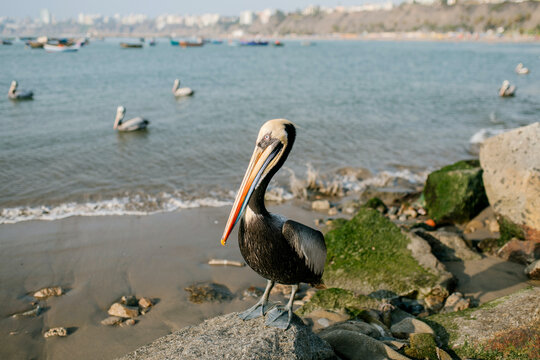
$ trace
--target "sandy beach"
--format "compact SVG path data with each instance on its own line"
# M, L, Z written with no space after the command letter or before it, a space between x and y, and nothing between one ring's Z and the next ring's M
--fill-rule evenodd
M249 286L264 286L265 281L248 267L213 267L206 264L210 258L217 258L242 261L234 232L226 248L218 244L228 211L228 207L201 208L147 216L72 217L55 221L31 221L0 226L1 251L0 256L0 300L2 304L0 327L0 359L113 359L171 332L214 316L244 309L256 300L241 300L240 293ZM480 260L450 264L449 268L459 277L463 293L484 302L527 286L522 266L491 257L485 257ZM100 321L107 317L107 308L122 296L131 294L153 298L158 302L149 313L139 317L136 325L127 327L109 327L101 325ZM236 295L233 301L200 305L190 303L184 287L200 281L210 281L227 286ZM31 308L32 293L41 287L59 285L68 290L64 296L50 298L43 302L45 309L39 317L15 318L11 315ZM325 214L308 211L305 204L291 202L269 207L272 211L313 226L315 218L324 218ZM71 334L64 338L44 339L42 335L47 329L63 325Z

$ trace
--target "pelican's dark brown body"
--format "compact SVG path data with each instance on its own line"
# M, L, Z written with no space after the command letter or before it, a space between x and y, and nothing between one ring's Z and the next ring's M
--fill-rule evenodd
M302 282L311 284L315 286L321 283L321 278L322 274L317 274L307 266L306 262L301 258L295 250L293 243L287 240L283 233L283 227L300 226L308 231L312 231L314 236L323 237L322 233L290 220L285 222L280 217L267 213L263 215L260 214L250 217L249 227L246 227L246 222L245 217L241 220L238 239L241 253L247 264L255 271L264 278L283 284L296 284Z

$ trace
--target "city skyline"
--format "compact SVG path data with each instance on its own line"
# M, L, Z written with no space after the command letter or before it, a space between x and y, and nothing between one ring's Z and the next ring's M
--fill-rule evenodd
M367 1L357 0L322 0L318 1L306 0L296 0L290 1L282 0L272 1L234 0L225 4L214 0L202 0L195 3L180 3L169 0L161 0L151 4L131 3L127 0L97 0L91 3L81 4L63 0L50 0L46 3L35 0L28 0L24 2L10 2L5 4L0 17L24 18L25 17L36 18L40 17L40 12L45 8L58 20L75 18L80 14L98 14L106 16L133 14L144 14L150 17L154 17L164 14L191 14L196 15L208 13L217 13L224 16L237 15L244 10L260 11L269 8L287 11L293 11L297 9L302 9L310 5L318 5L328 7L361 5L367 3L378 3L387 2L387 0L371 0Z

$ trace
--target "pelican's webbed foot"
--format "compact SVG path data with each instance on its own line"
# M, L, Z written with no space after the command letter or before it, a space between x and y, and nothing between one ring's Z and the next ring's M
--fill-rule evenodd
M238 314L239 318L243 320L248 320L264 316L268 310L273 305L269 304L268 299L270 292L274 285L274 281L268 280L266 288L260 300L253 306L245 311Z
M281 306L275 306L269 311L268 311L265 322L265 325L282 329L286 330L289 326L292 318L293 313L292 312L292 308L285 307Z

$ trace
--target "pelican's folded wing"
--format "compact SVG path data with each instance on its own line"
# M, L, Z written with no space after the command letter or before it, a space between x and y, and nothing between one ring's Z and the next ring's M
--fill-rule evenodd
M323 272L326 259L326 247L323 234L321 232L297 222L290 220L288 220L284 223L282 231L284 236L296 251L305 261L307 266L316 274L322 274Z

